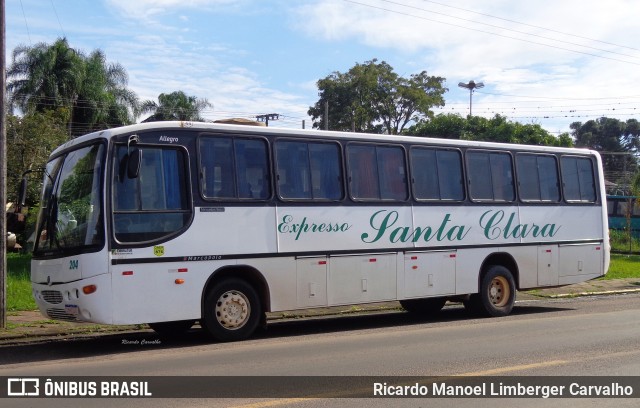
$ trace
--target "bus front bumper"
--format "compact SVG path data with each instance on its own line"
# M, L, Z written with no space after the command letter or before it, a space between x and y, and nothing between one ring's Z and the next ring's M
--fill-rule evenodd
M111 279L109 274L102 274L93 277L72 282L48 285L44 284L32 283L33 296L38 307L43 316L56 320L83 322L90 322L104 324L114 324L111 313L112 309Z

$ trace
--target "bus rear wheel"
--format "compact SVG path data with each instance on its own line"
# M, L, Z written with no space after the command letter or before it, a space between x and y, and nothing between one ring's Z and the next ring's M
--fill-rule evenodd
M214 286L206 295L201 323L209 336L217 341L236 341L244 339L252 335L259 323L262 311L259 296L253 287L245 281L238 279L225 279Z
M446 302L446 298L425 298L423 299L410 299L402 300L399 302L403 308L407 311L411 313L420 314L434 314L439 312L444 306Z
M465 307L483 315L494 317L506 316L511 312L515 302L515 281L510 271L506 267L498 265L494 265L489 267L482 279L478 295L472 295Z

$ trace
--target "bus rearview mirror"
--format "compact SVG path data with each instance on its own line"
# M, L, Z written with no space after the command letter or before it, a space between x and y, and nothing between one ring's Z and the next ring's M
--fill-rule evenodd
M140 149L135 148L128 154L127 165L127 174L128 178L133 179L138 178L140 170L141 160L142 153Z
M24 207L26 203L27 190L28 184L27 175L24 175L21 181L18 194L19 196L19 207Z

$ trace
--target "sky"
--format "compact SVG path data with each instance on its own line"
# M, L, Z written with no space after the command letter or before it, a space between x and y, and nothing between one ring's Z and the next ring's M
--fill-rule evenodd
M64 36L72 47L87 53L101 48L109 62L122 64L129 76L128 86L142 100L157 100L159 94L181 90L189 95L207 99L213 106L202 113L208 121L233 117L254 118L258 115L277 113L281 117L268 125L292 128L312 127L307 111L318 99L317 81L337 71L346 72L356 64L375 59L389 63L399 75L406 77L421 72L446 78L445 106L435 112L469 114L469 90L459 87L458 83L482 82L484 87L473 92L472 114L489 117L499 114L518 122L539 124L554 134L570 131L570 124L606 116L626 120L640 117L640 23L640 2L633 0L547 0L525 1L499 0L160 0L6 0L6 66L10 66L15 46L52 42Z

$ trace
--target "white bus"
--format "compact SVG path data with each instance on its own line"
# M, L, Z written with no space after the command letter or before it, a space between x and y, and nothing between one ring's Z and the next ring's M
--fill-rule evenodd
M440 310L448 299L462 301L467 309L491 316L506 316L514 305L515 291L572 284L605 275L610 260L605 192L600 156L589 150L394 136L182 122L156 122L106 130L75 138L53 152L46 168L31 271L34 297L42 313L50 318L106 324L148 324L161 334L186 332L197 320L212 338L222 341L244 339L266 321L265 312L398 300L406 310L423 314Z

